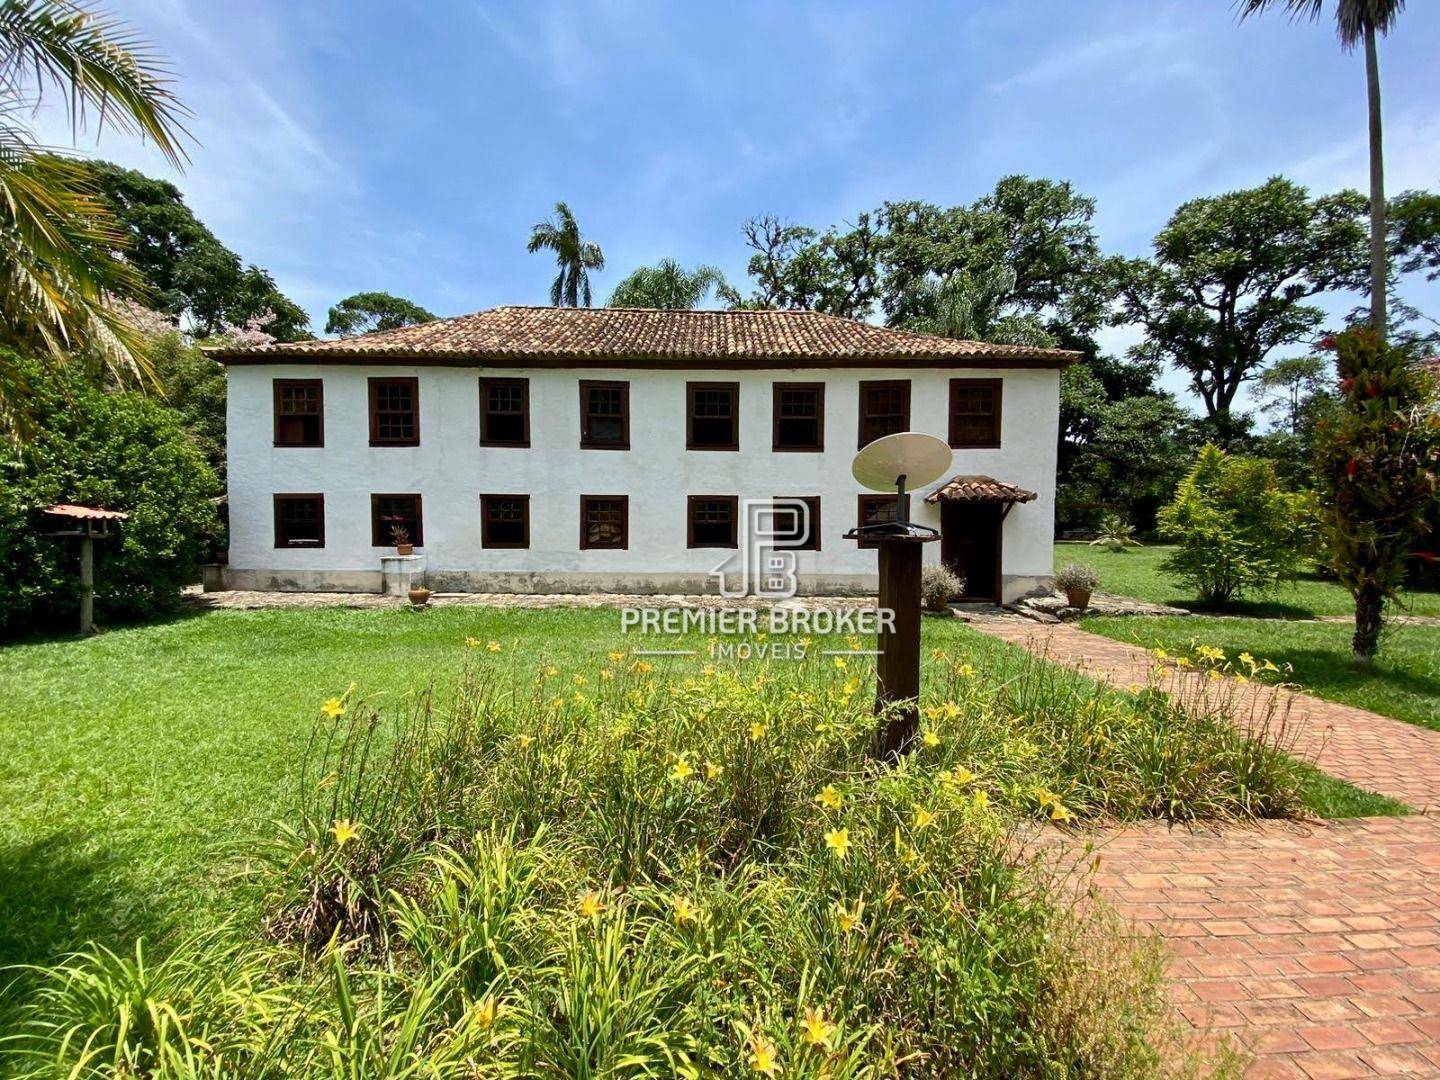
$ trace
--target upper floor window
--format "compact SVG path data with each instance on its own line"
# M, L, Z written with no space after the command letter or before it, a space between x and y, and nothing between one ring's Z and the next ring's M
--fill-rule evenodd
M723 548L737 548L738 515L738 496L689 496L687 500L687 541L690 548L718 547Z
M529 495L481 495L482 546L486 548L528 548L530 540L529 531Z
M606 496L582 495L580 511L580 549L624 549L628 547L628 496Z
M375 378L369 378L370 444L374 446L414 446L419 444L419 408L418 379L414 377Z
M318 379L293 380L277 379L273 381L274 403L274 444L278 446L323 447L323 381Z
M995 448L1001 446L1001 379L951 379L950 383L949 402L949 445L953 448Z
M581 423L581 448L629 450L629 383L621 381L595 381L583 380L579 383Z
M773 418L772 449L776 451L822 451L824 446L824 383L774 383L773 388Z
M877 438L909 430L910 420L911 386L909 380L888 380L884 381L861 381L859 385L859 446L863 447Z
M310 548L324 548L324 498L322 494L277 494L273 496L275 548L305 547Z
M738 450L739 383L706 383L692 382L686 384L687 404L687 450Z
M407 542L417 547L423 545L423 527L421 498L420 494L371 494L372 523L372 547L388 547Z
M776 548L791 550L808 550L819 551L821 547L821 500L819 496L787 496L776 500L774 527Z
M894 494L858 495L858 525L863 526L893 522L897 520L897 498ZM878 546L878 540L857 540L857 547L870 548ZM904 495L907 516L909 512L910 495Z
M481 378L479 382L480 404L480 442L482 446L509 447L528 447L530 443L529 416L529 380L524 378Z

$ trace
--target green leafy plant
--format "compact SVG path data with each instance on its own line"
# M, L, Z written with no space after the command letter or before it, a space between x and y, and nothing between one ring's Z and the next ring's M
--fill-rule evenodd
M1096 538L1089 543L1093 546L1101 546L1110 552L1121 553L1132 547L1143 546L1134 538L1135 526L1120 516L1112 513L1106 513L1102 518Z
M1308 546L1313 543L1317 510L1312 494L1285 491L1271 462L1228 454L1214 445L1202 449L1171 503L1158 514L1162 535L1179 546L1161 565L1161 569L1195 590L1204 602L1218 606L1247 595L1264 594L1295 575Z
M921 583L921 594L926 607L933 611L945 611L951 598L958 596L964 592L966 585L965 579L946 566L927 566L922 570Z

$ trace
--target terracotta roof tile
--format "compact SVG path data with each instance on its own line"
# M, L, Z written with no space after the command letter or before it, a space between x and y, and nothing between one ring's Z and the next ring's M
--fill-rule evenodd
M1025 503L1037 498L1037 493L982 475L956 475L939 488L925 497L926 503L937 503L943 501Z
M472 314L347 338L217 349L211 354L228 363L265 363L280 360L324 362L385 362L508 361L514 366L606 364L636 365L714 361L715 366L757 366L778 360L817 365L854 363L903 364L932 361L969 366L1066 366L1079 356L1071 351L965 341L884 327L809 311L721 311L507 306Z
M42 513L53 516L83 520L126 520L129 515L124 512L108 510L72 504L55 504L42 509Z

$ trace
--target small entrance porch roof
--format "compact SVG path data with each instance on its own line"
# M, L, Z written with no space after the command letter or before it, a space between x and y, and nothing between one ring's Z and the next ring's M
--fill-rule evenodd
M925 497L925 502L933 504L944 502L972 502L1009 504L1030 502L1038 498L1036 493L985 475L957 475Z

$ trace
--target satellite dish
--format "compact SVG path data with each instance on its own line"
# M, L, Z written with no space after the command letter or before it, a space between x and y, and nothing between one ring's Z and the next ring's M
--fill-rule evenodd
M859 451L852 462L852 475L860 485L871 490L891 492L904 488L914 489L938 480L952 467L954 453L946 442L931 435L914 432L902 432L877 439Z

